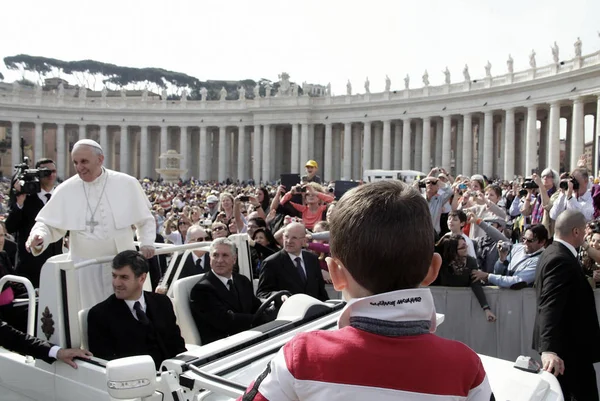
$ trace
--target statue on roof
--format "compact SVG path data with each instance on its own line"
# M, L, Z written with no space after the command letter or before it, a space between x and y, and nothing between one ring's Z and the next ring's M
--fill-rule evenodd
M463 70L463 74L465 82L470 82L471 80L470 74L469 71L468 66L466 63L465 66Z
M277 95L280 96L288 96L292 95L291 90L291 84L289 79L290 77L288 73L284 72L282 72L282 73L278 75L279 79L279 87Z
M513 69L513 65L514 61L511 55L509 54L508 58L507 63L508 72L512 74L514 70Z
M245 88L246 87L242 86L238 89L239 99L240 100L245 100L246 95L245 94Z
M256 99L260 98L260 85L258 84L256 84L253 89L254 98Z
M488 60L484 68L485 68L486 77L489 78L491 78L491 70L492 66L489 60Z
M428 87L430 83L429 79L429 76L427 70L425 70L424 74L423 74L422 79L424 86Z
M270 82L268 82L265 87L265 97L271 97L272 91L272 86Z
M206 87L201 87L200 92L201 97L201 101L206 101L207 99L207 95L208 91L207 91Z
M554 63L557 64L559 63L559 48L556 41L555 41L553 45L554 46L551 46L552 55Z
M370 94L370 82L368 78L369 77L367 77L364 84L365 93L368 94Z
M225 101L227 96L227 91L224 86L223 86L221 90L220 91L220 101Z
M327 96L331 96L331 83L328 83L327 88L327 93L326 91Z
M390 91L391 85L391 81L388 75L386 75L385 84L385 91L388 92Z
M409 74L407 74L404 79L405 87L406 90L410 89L409 88L410 78Z
M451 82L451 77L450 72L447 66L443 72L445 76L445 84L449 85Z
M536 61L535 56L536 58L536 53L534 49L533 48L531 54L530 52L529 60L529 64L532 69L535 69L536 67Z
M58 86L58 96L59 98L63 98L64 96L64 86L63 82L60 82Z
M107 97L107 90L106 86L104 86L101 91L101 98L104 99Z
M347 95L349 96L352 95L352 86L350 80L348 80L347 83L346 87L347 91Z
M575 43L574 42L575 53L575 57L579 58L582 57L582 42L579 37L578 37Z
M180 102L184 103L187 102L188 93L186 89L184 88L182 91L180 98Z

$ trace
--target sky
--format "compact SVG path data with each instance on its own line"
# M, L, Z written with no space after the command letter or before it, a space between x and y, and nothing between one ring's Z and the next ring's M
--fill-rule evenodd
M513 57L515 71L528 68L529 55L534 48L538 67L552 61L551 45L557 41L561 59L573 58L576 38L581 37L584 55L600 50L599 0L494 0L235 0L208 1L204 0L104 0L100 3L70 0L22 0L3 2L0 26L0 57L24 54L70 60L92 59L132 67L158 67L185 73L202 80L278 79L278 74L285 71L293 82L332 85L333 94L345 94L347 80L351 81L354 93L363 93L365 78L369 78L371 92L383 92L386 74L390 77L393 89L403 89L405 76L409 74L412 88L422 86L421 77L427 68L431 85L443 84L443 69L449 68L453 82L462 82L462 69L467 63L472 80L484 76L487 60L492 64L492 75L505 74L508 55ZM8 82L20 77L0 63L0 70Z

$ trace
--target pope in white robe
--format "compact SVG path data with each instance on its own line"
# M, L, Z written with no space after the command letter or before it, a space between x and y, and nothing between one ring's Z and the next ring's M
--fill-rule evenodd
M71 156L78 174L70 178L57 187L49 201L36 217L36 223L32 229L28 241L28 248L36 256L43 252L47 246L70 232L69 251L70 259L76 263L85 260L114 255L125 250L134 249L132 225L136 228L137 237L141 244L140 250L147 259L154 255L155 221L150 211L150 204L139 182L133 177L126 174L106 169L102 166L104 158L100 145L91 139L79 140L74 146ZM82 308L89 308L104 300L113 293L112 282L112 271L110 263L90 266L78 270L77 274Z

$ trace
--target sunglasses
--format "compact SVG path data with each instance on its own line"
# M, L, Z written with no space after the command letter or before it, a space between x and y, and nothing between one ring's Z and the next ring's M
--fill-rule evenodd
M429 180L431 181L427 181L426 184L427 185L437 185L438 181L436 180Z

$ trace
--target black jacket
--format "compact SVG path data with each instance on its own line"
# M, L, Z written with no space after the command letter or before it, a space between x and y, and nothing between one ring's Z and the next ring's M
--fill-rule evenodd
M232 279L239 299L236 299L234 295L213 272L209 270L192 289L190 296L190 307L201 337L202 344L206 344L249 329L253 326L253 320L254 314L261 305L261 301L254 295L252 284L248 278L232 272ZM264 323L264 319L257 319L256 325Z
M56 359L48 357L49 352L52 347L52 344L19 331L15 329L0 319L0 346L23 355L30 355L37 359L41 359L49 363L53 363Z
M114 294L102 302L91 308L88 314L88 338L89 350L97 357L109 360L130 356L141 355L151 355L158 369L163 360L171 358L178 354L186 351L184 340L176 323L176 319L170 299L164 295L144 291L146 306L146 313L150 321L150 325L145 325L135 318L124 300L117 299Z
M16 270L17 274L28 278L32 283L35 288L39 288L39 280L41 268L48 258L62 253L62 239L48 246L46 250L40 255L35 257L25 249L25 244L35 223L35 219L38 213L45 205L36 193L26 196L23 206L21 210L14 202L11 206L5 223L7 232L14 234L17 243Z
M536 298L536 314L533 337L533 348L540 353L548 351L555 353L564 360L567 370L570 363L592 363L600 361L600 330L593 291L585 276L582 268L577 259L566 246L558 242L554 242L542 253L538 262L537 273L535 282Z
M296 268L289 255L285 250L281 250L264 260L261 267L257 294L260 297L268 298L273 292L284 290L289 290L292 294L303 293L323 301L329 298L325 289L325 285L317 256L310 252L302 251L302 256L304 261L307 280L303 283Z

